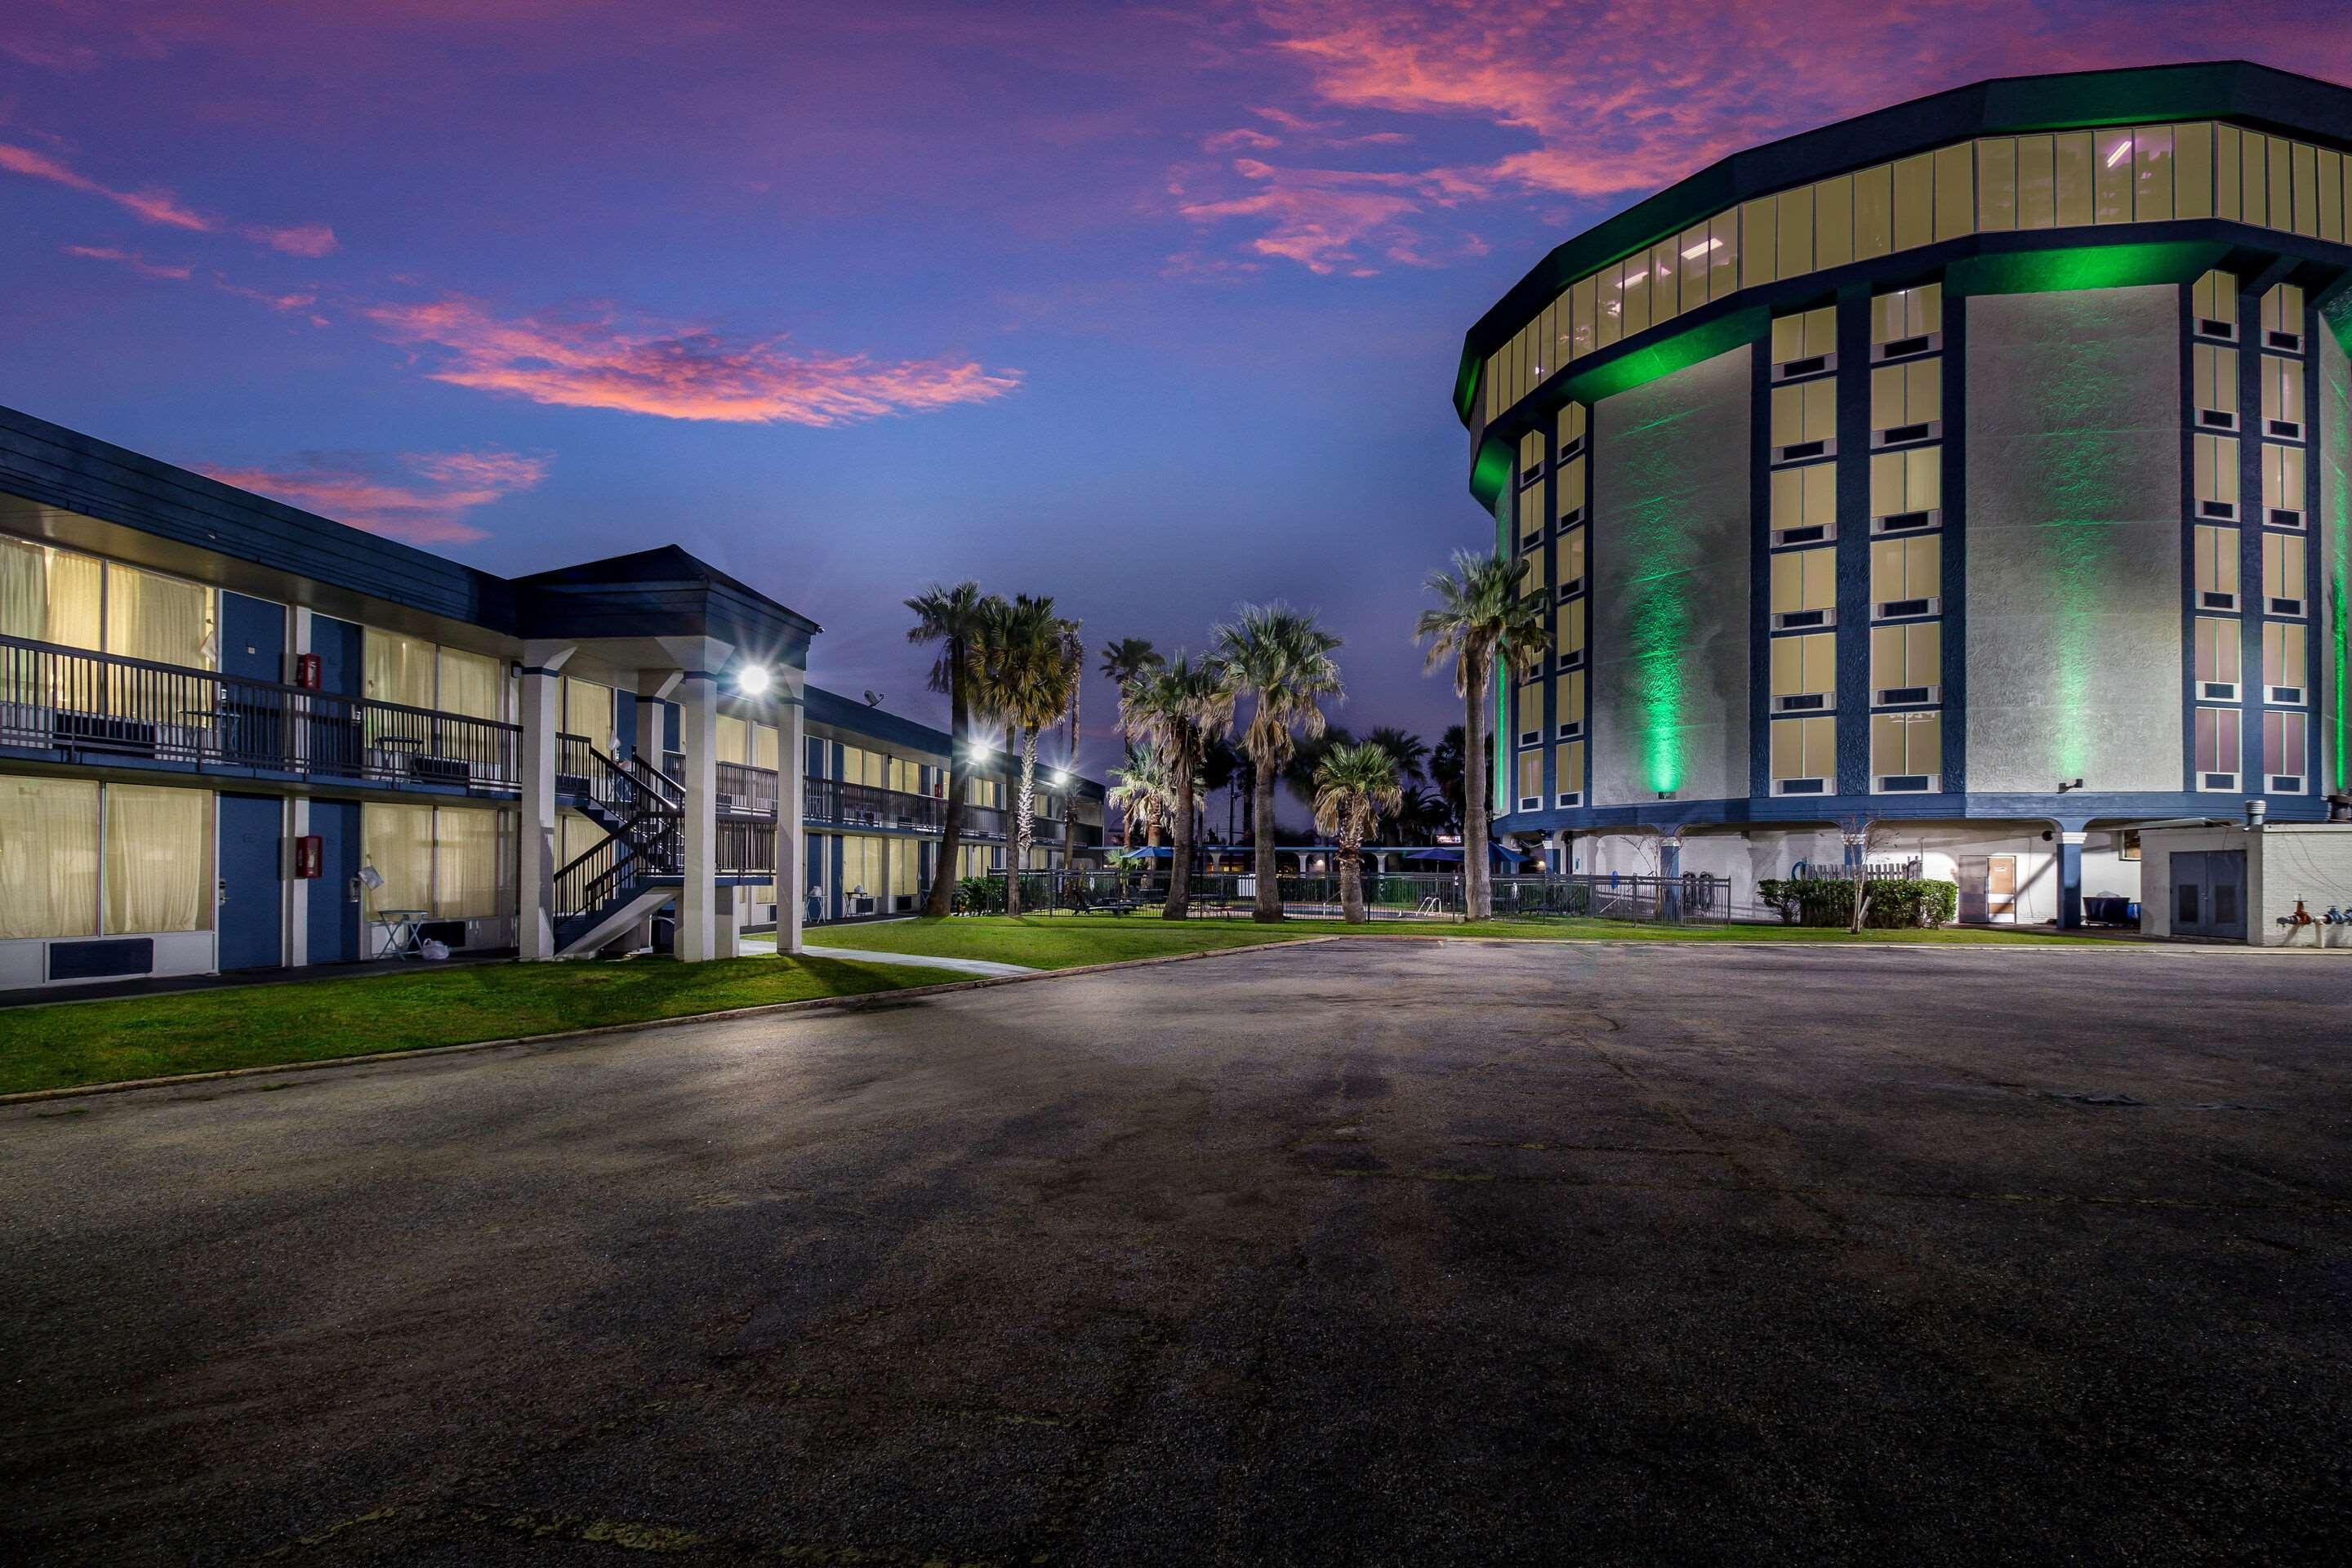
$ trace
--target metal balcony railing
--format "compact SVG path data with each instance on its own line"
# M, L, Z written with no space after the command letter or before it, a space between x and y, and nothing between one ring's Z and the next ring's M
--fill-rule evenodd
M54 751L81 761L138 759L342 780L441 785L501 792L517 789L517 725L0 636L0 745Z
M772 815L778 805L778 774L776 770L722 761L717 764L717 787L721 811Z

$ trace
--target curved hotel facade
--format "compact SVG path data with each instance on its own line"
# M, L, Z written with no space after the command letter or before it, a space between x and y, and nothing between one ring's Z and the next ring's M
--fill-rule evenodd
M1556 248L1468 332L1454 398L1473 447L1472 489L1555 615L1556 647L1541 672L1498 694L1497 831L1542 844L1559 869L1715 871L1748 899L1755 880L1844 857L1842 830L1877 824L1870 849L1961 882L1964 919L2078 921L2084 894L2137 897L2137 825L2239 813L2259 799L2273 820L2318 820L2352 777L2345 718L2352 311L2352 90L2234 62L1999 80L1940 94L1734 155Z

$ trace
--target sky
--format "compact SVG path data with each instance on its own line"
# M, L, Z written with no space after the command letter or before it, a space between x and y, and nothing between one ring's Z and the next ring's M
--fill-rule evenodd
M1986 76L2235 56L2352 81L2352 33L2315 5L1811 0L1633 6L1357 0L983 5L784 0L10 0L0 26L0 403L508 575L674 542L818 621L812 679L943 723L900 602L934 581L1052 595L1096 646L1123 636L1197 650L1244 600L1309 606L1345 638L1338 724L1439 731L1460 717L1448 679L1424 676L1410 631L1428 573L1493 534L1466 489L1468 447L1449 400L1465 329L1549 248L1660 186L1745 146ZM1115 693L1098 675L1084 691L1082 767L1102 776Z

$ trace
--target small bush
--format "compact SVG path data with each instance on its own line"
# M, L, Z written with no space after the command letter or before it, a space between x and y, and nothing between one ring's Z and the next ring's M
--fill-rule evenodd
M953 912L970 914L1003 914L1006 906L1006 884L1001 878L976 876L960 879L952 897Z
M1956 917L1958 890L1954 882L1919 879L1871 879L1867 884L1869 902L1864 923L1871 930L1943 926ZM1759 900L1778 914L1784 924L1826 927L1850 926L1853 913L1853 884L1845 878L1810 878L1798 879L1765 879L1758 884Z

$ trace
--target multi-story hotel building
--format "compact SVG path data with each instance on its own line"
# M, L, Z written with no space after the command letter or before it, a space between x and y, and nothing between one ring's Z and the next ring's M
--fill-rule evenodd
M10 411L0 408L0 990L96 979L351 962L415 939L548 959L666 941L688 960L731 955L743 931L773 925L782 950L796 951L803 924L913 910L938 857L951 742L946 734L806 683L814 622L673 546L506 580ZM1101 787L1065 776L1041 791L1033 867L1100 854ZM966 872L1003 867L1008 796L1002 754L984 759L967 815Z
M1871 858L1916 858L1961 884L1964 918L2076 922L2085 892L2137 896L2136 824L2265 808L2273 820L2315 820L2352 780L2345 713L2352 410L2345 350L2352 330L2352 90L2241 62L2001 79L1939 94L1732 155L1555 248L1468 332L1454 398L1472 439L1472 490L1555 615L1556 649L1539 673L1498 693L1497 828L1544 847L1560 869L1714 871L1745 900L1756 880L1846 858L1847 835L1876 823Z

